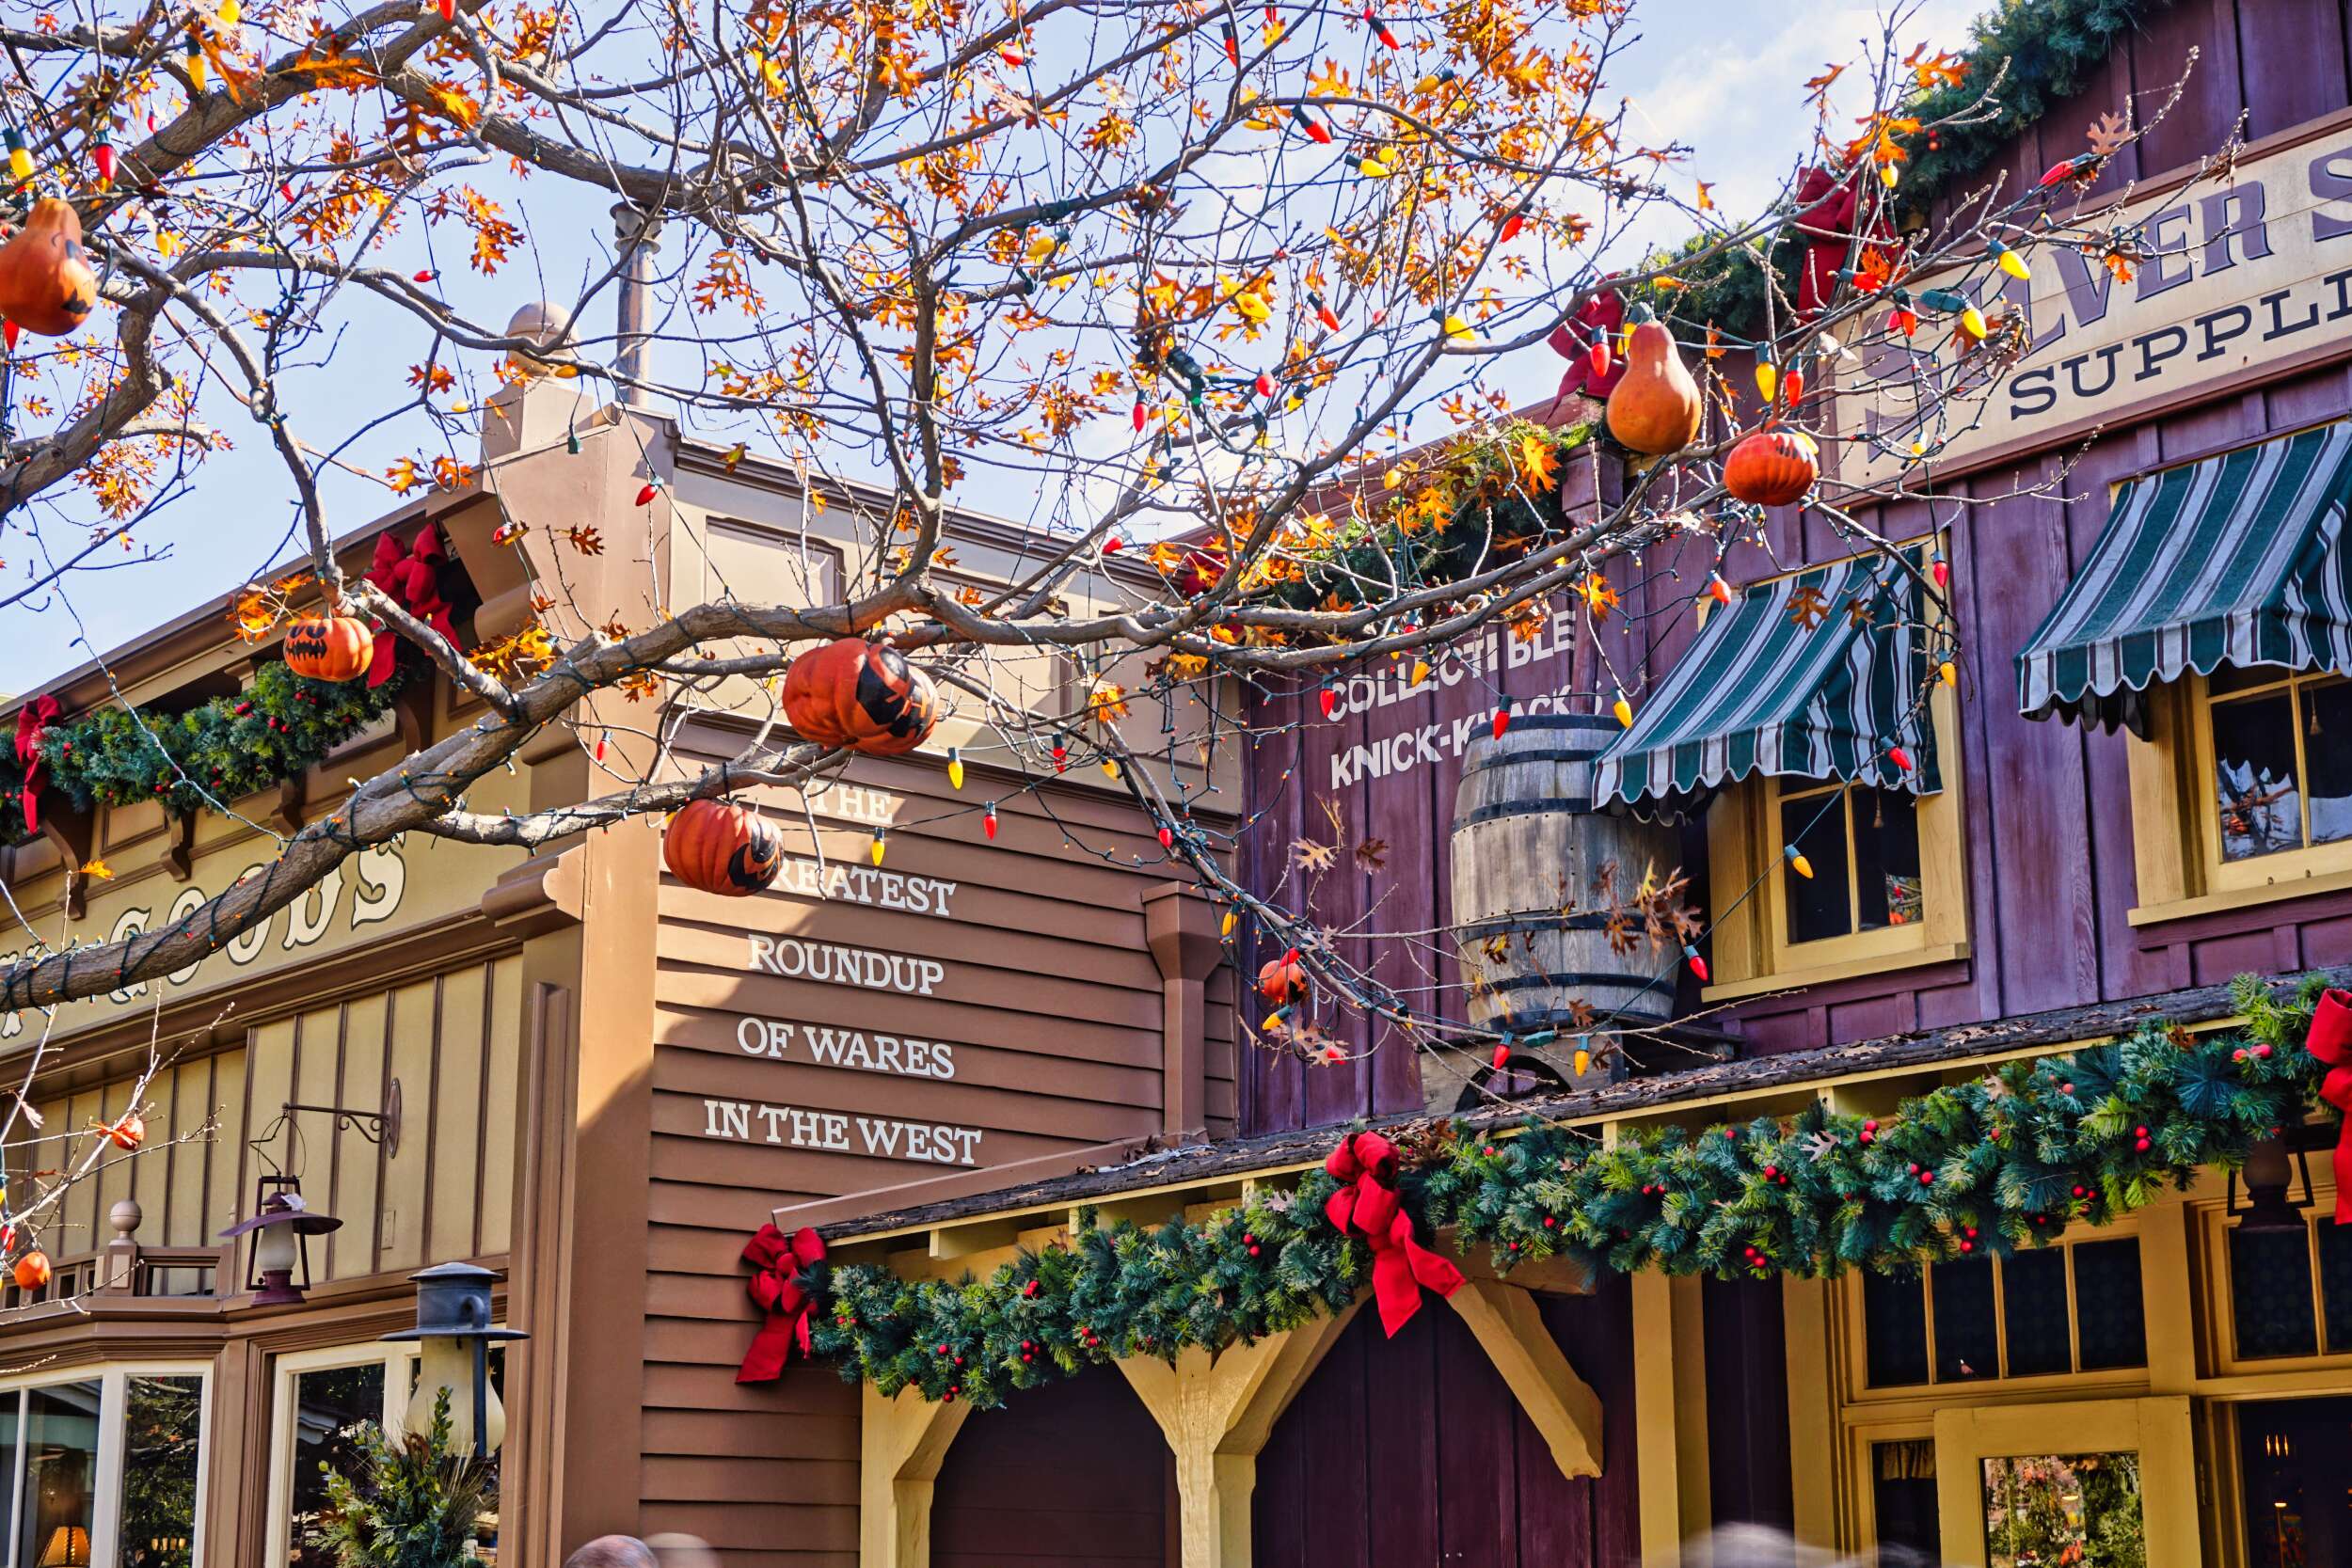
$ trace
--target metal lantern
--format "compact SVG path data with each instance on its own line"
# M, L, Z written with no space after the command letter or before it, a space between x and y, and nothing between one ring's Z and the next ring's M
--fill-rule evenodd
M301 1305L312 1284L307 1238L339 1229L343 1222L340 1218L309 1210L301 1196L298 1179L291 1176L264 1176L258 1180L254 1214L219 1233L222 1241L253 1235L246 1283L254 1306Z
M2248 1199L2242 1208L2236 1198L2237 1174L2229 1182L2228 1213L2238 1220L2238 1229L2245 1232L2300 1231L2306 1227L2303 1212L2312 1202L2308 1153L2294 1136L2263 1138L2249 1148L2242 1171ZM2303 1192L2299 1201L2289 1196L2296 1168L2299 1163Z
M528 1339L526 1331L492 1326L491 1287L496 1277L490 1270L461 1262L448 1262L410 1276L419 1287L416 1327L385 1336L388 1340L421 1342L420 1379L408 1405L405 1429L418 1435L429 1434L437 1395L446 1388L450 1396L450 1441L453 1449L470 1447L479 1462L502 1444L505 1412L487 1378L487 1347L490 1342Z

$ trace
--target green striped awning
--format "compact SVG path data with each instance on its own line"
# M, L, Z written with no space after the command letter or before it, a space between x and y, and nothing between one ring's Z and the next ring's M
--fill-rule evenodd
M1926 650L1918 578L1884 555L1856 558L1752 587L1714 616L1596 766L1595 804L1691 796L1755 773L1864 783L1930 793L1940 788L1926 701L1934 673ZM1887 754L1899 744L1915 765L1907 774Z
M2153 683L2211 673L2221 664L2352 671L2352 578L2344 546L2347 483L2352 481L2352 424L2340 423L2265 442L2125 483L2090 559L2017 659L2021 710L2029 718L2058 717L2145 732L2142 692Z

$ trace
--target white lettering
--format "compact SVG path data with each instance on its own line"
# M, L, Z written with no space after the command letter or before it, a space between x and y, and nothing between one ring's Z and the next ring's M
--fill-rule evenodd
M288 907L288 927L283 945L290 950L314 943L326 934L332 922L342 886L342 875L339 866L309 888Z
M942 961L835 943L810 942L795 938L768 939L753 935L745 967L814 982L894 990L906 994L930 995L944 977L946 965Z
M750 1115L752 1107L745 1102L707 1098L704 1101L707 1117L705 1135L748 1141L750 1135Z
M359 886L355 892L351 928L391 918L405 893L406 874L405 862L393 845L376 845L351 858L350 863Z

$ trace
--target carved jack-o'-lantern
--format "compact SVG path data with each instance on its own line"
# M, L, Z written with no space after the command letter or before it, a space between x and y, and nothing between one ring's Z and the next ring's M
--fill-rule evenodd
M729 896L748 895L772 884L781 866L781 836L772 826L750 811L727 801L707 800L691 802L670 820L664 837L664 860L673 875L699 890Z
M294 621L289 628L282 646L286 663L295 674L337 683L353 679L368 671L373 650L373 634L368 626L355 617L337 615L307 617Z
M788 669L783 699L787 720L804 738L829 747L844 747L869 754L896 755L913 752L929 736L938 719L938 698L931 681L893 647L847 637L798 656Z
M1307 977L1294 952L1267 962L1261 967L1258 977L1258 985L1261 994L1278 1005L1305 992L1308 984Z
M13 1268L13 1279L21 1289L29 1291L40 1290L50 1282L53 1271L50 1259L45 1252L37 1248L28 1251L19 1258Z
M97 300L98 281L83 247L81 224L74 209L63 199L49 198L35 203L23 230L0 247L0 314L27 331L45 336L62 336L77 329L89 315Z

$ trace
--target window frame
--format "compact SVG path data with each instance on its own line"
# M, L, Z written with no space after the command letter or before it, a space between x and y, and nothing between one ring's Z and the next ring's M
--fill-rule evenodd
M2279 671L2275 678L2225 693L2214 693L2210 677L2196 676L2191 694L2195 748L2194 775L2203 785L2203 808L2199 835L2205 887L2216 892L2267 888L2280 880L2278 871L2300 877L2352 873L2352 838L2316 845L2310 841L2311 796L2302 693L2312 687L2347 683L2346 676L2332 671ZM2217 750L2214 735L2215 707L2257 700L2281 692L2288 694L2295 749L2298 802L2304 842L2299 847L2232 862L2221 857L2221 836L2214 814L2213 785L2217 776Z
M1927 707L1943 784L1938 792L1915 796L1921 871L1923 917L1918 923L1801 942L1789 942L1779 808L1785 796L1803 796L1836 782L1757 774L1721 790L1704 813L1708 856L1712 981L1700 990L1706 1004L1967 958L1970 954L1963 776L1956 692L1938 682ZM1939 548L1942 536L1931 534L1896 543L1897 550ZM1818 569L1818 562L1778 576ZM1763 895L1741 898L1754 886Z
M0 1398L19 1400L16 1442L5 1449L8 1470L4 1483L10 1493L9 1529L0 1544L0 1568L14 1568L15 1527L23 1503L23 1468L20 1457L25 1429L22 1399L32 1390L97 1381L101 1386L97 1445L91 1479L92 1494L90 1542L92 1562L104 1563L120 1561L121 1488L124 1444L123 1423L128 1381L135 1377L194 1377L200 1385L195 1513L190 1537L192 1562L199 1568L207 1563L205 1531L212 1470L216 1381L211 1361L168 1358L85 1364L0 1378Z
M1930 1377L1921 1383L1880 1386L1870 1381L1864 1281L1859 1273L1840 1282L1849 1358L1846 1400L1855 1407L1925 1402L1943 1404L1975 1391L1990 1397L2073 1388L2144 1389L2150 1383L2150 1366L2081 1369L2080 1322L2073 1249L2077 1245L2130 1239L2141 1246L2143 1331L2147 1331L2148 1241L2131 1214L2096 1227L2072 1227L2066 1237L2039 1251L2065 1251L2070 1370L2010 1376L2006 1289L1999 1259L1986 1259L1994 1267L1994 1316L1999 1368L1993 1376L1949 1381L1938 1379L1932 1273L1924 1265L1916 1285L1922 1293L1926 1319L1925 1343Z
M2191 1401L2185 1394L1993 1405L1954 1405L1935 1412L1933 1429L1943 1559L1952 1568L1968 1568L1987 1562L1981 1468L1986 1459L2060 1453L2135 1451L2140 1459L2142 1521L2149 1568L2201 1568L2202 1535Z
M399 1428L406 1417L412 1369L421 1358L421 1347L417 1341L377 1340L278 1354L272 1360L264 1563L284 1564L290 1548L291 1501L294 1459L294 1382L301 1374L380 1364L385 1370L383 1410L377 1420L388 1433ZM506 1327L501 1316L491 1326Z

